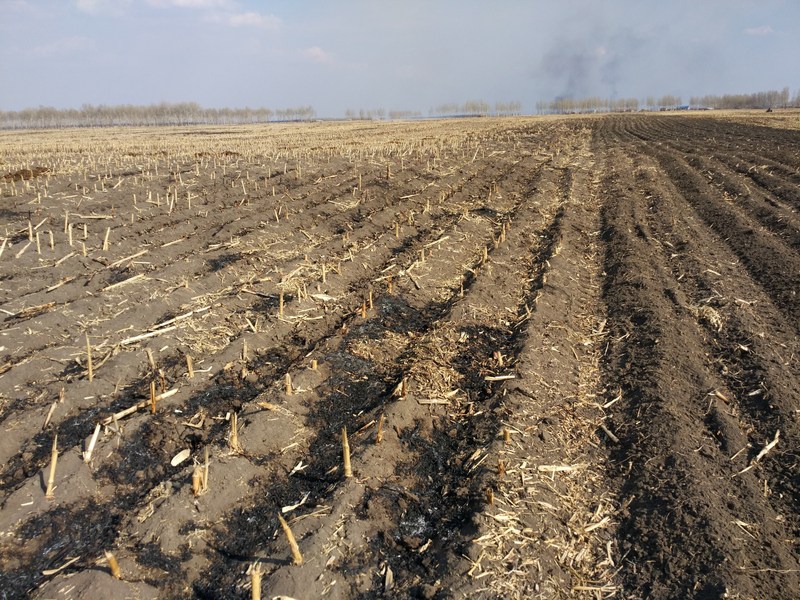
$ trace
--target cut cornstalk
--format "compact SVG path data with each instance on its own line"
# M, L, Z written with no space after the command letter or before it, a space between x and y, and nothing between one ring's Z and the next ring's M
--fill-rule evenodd
M242 448L238 438L238 418L236 413L232 413L230 423L230 430L229 445L231 450L235 453L241 453L243 449Z
M156 383L154 379L150 383L150 400L151 410L152 414L156 414Z
M154 331L124 339L119 344L120 346L124 346L168 332L177 329L177 326L170 326L172 327L167 327Z
M88 445L87 449L84 453L83 457L86 464L90 463L95 446L100 432L101 427L100 423L97 423L95 429Z
M383 428L385 420L385 415L381 414L378 421L376 436L375 441L376 444L380 444L383 440Z
M117 561L115 557L112 553L108 551L104 551L105 557L107 562L109 566L110 572L113 577L117 579L121 579L121 573L120 568Z
M202 481L203 476L202 473L202 469L199 465L195 465L192 474L192 491L194 496L198 496L202 494L203 490Z
M342 444L343 458L344 476L348 478L352 477L352 471L350 457L350 450L346 427L342 427Z
M143 250L118 260L108 265L107 268L113 268L119 266L123 263L143 255L149 251L147 249Z
M202 482L203 486L203 490L204 492L208 490L209 468L209 451L207 445L205 448L204 457L203 478Z
M51 461L47 483L46 494L46 499L54 499L54 485L57 461L58 456L57 443L58 434L55 434L54 437L51 452Z
M108 286L103 289L103 291L107 291L118 288L133 282L138 281L146 277L144 274L138 274L124 280Z
M187 375L189 379L193 378L194 376L193 362L191 356L187 354L185 357L186 359L187 371Z
M50 409L49 409L42 427L42 431L46 429L51 419L55 409L58 403L59 402L55 401L51 404Z
M260 563L255 563L251 568L250 572L251 582L251 600L261 600L261 588L262 572Z
M20 251L16 253L15 258L16 259L20 258L23 253L31 246L32 242L29 241Z
M293 391L291 375L288 373L286 373L285 378L284 385L285 383L285 391L286 395L292 395Z
M135 404L128 408L122 410L102 420L100 425L107 426L116 420L119 420L151 405L151 400L148 399ZM160 401L177 394L178 388L174 388L156 396L156 401Z
M303 562L303 558L297 543L295 537L288 524L282 516L278 513L278 518L288 542L291 550L294 565L301 565Z
M146 347L145 352L151 369L151 373L155 373L157 370L157 366L151 349Z
M93 367L91 347L89 337L87 333L86 336L87 361L88 380L91 382L93 381Z

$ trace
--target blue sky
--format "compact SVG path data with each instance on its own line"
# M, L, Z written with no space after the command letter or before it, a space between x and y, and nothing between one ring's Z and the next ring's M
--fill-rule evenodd
M0 0L0 111L43 105L67 108L90 104L141 104L192 101L207 107L289 107L312 104L320 116L343 116L345 109L427 110L439 104L472 100L522 102L525 112L533 112L537 101L563 96L638 97L669 94L683 96L751 92L789 87L793 95L800 87L800 0L498 0L482 2L467 0Z

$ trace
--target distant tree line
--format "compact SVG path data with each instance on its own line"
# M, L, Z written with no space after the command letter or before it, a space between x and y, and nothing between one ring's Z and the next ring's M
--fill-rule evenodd
M316 111L310 106L272 110L268 108L204 108L196 103L163 103L148 105L98 105L84 104L78 109L59 109L43 106L15 111L0 111L0 128L9 129L36 128L181 125L203 124L224 125L268 122L274 120L283 121L309 120L315 118Z
M486 102L477 100L463 103L449 103L440 105L429 110L429 117L466 117L496 115L501 116L516 115L521 114L522 108L521 102L498 102L493 106ZM405 110L393 110L387 111L383 108L363 109L347 109L344 115L346 119L355 120L406 119L422 118L423 114L419 111Z
M786 86L782 91L773 90L748 94L711 95L692 97L690 101L691 106L721 109L729 109L752 108L758 109L796 107L800 108L800 90L797 91L794 97L790 98L790 89Z
M537 112L541 114L560 114L606 112L630 112L645 108L649 110L672 109L677 108L681 103L680 96L666 95L658 98L648 97L643 103L637 98L617 98L613 99L597 97L591 97L576 99L564 97L548 102L544 101L537 102L536 107Z
M789 88L787 87L780 91L776 90L746 94L696 96L691 98L688 104L683 104L682 97L673 95L649 96L642 101L636 98L617 98L613 99L594 97L576 99L565 96L552 101L541 101L536 103L536 109L539 114L558 114L608 112L629 112L641 110L657 111L684 108L700 109L704 108L725 109L755 109L800 107L800 90L791 99Z
M496 102L494 107L485 101L479 100L466 101L462 104L454 103L446 103L430 109L429 112L430 116L449 117L455 117L459 116L468 117L493 115L500 116L508 116L521 114L522 110L522 103L517 101L507 102Z

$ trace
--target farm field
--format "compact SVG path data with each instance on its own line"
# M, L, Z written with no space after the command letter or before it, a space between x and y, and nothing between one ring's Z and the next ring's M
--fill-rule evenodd
M400 123L319 123L258 126L0 132L0 588L7 598L250 598L258 580L265 598L794 598L800 582L800 130L723 115L628 115L482 119ZM302 558L294 557L278 515L292 531Z

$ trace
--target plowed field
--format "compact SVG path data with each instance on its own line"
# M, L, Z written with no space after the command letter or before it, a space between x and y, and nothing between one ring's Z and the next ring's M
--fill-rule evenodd
M482 119L446 122L307 124L225 128L8 132L0 134L0 550L0 596L9 598L251 598L258 578L264 598L795 598L800 587L800 297L800 131L727 120L667 114L557 119ZM293 558L279 515L292 531L303 559ZM345 429L352 475L345 469Z

